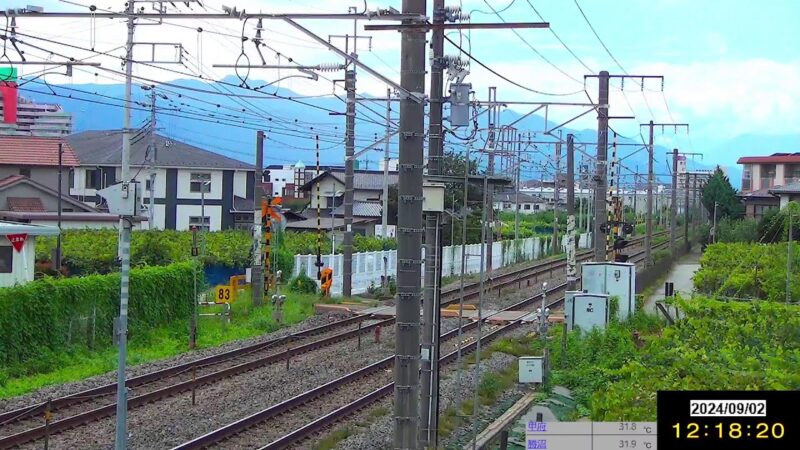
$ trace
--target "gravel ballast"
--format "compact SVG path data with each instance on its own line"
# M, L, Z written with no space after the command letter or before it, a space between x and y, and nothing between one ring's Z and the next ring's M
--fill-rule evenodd
M339 442L335 448L341 450L384 450L393 446L394 421L390 414L376 419L365 429L363 429ZM442 411L463 401L472 399L474 392L475 370L463 371L460 383L455 370L448 369L448 377L440 382L440 406ZM494 353L490 358L481 361L480 366L481 374L500 372L517 361L515 357L500 353ZM368 411L354 418L353 421L366 420L369 415ZM391 401L381 402L381 406L391 411L392 407Z
M350 316L345 314L329 314L313 315L303 321L276 331L249 339L233 341L217 346L194 351L189 351L173 357L134 366L127 367L127 377L129 378L171 367L240 348L282 337L292 333L313 328L341 320ZM0 400L0 412L23 407L36 403L46 401L51 398L57 398L100 386L116 382L116 370L78 381L44 387L34 392L20 396Z

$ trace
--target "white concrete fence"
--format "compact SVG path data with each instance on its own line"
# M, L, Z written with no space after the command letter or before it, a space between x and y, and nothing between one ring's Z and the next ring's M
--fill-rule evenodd
M380 286L381 276L386 275L396 278L397 250L353 253L352 294L365 293L371 285ZM525 239L500 241L493 243L492 269L537 259L550 254L550 238L527 238ZM461 245L443 247L442 264L442 276L460 275L461 271ZM332 295L342 295L342 276L343 254L329 255L322 255L323 267L332 267L334 274L332 288ZM293 277L297 276L302 269L312 280L317 277L316 255L295 255ZM467 244L465 250L465 274L480 273L481 244ZM591 248L591 233L579 234L579 248L584 249ZM566 250L567 236L562 236L561 243L562 252ZM424 260L425 251L422 247L422 259ZM422 272L424 278L424 262Z

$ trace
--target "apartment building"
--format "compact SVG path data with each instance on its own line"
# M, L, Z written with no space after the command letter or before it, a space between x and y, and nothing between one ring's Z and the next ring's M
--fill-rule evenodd
M742 187L740 196L745 204L747 217L760 218L767 209L779 207L780 201L770 191L776 188L793 184L800 182L800 153L774 153L768 156L748 156L739 158L737 162L742 166Z
M64 111L61 105L38 103L20 96L16 102L15 122L11 123L0 121L0 135L54 137L65 136L71 133L73 123L71 113ZM0 116L5 117L6 112L4 109L3 90L0 90Z

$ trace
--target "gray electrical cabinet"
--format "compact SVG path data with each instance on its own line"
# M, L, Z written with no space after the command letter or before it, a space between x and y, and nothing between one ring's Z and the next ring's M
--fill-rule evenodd
M582 288L584 292L594 294L606 294L610 297L618 297L617 319L624 320L635 312L635 290L636 268L635 264L631 263L607 262L591 262L582 264Z
M521 356L519 359L519 383L543 383L543 372L544 356Z
M451 83L449 91L450 95L450 114L449 121L453 127L460 127L471 125L470 105L470 93L472 87L470 83Z
M569 303L565 305L565 314L567 318L567 326L569 331L576 327L581 330L587 331L596 327L605 328L609 319L609 296L604 294L593 294L589 293L575 292L571 297Z

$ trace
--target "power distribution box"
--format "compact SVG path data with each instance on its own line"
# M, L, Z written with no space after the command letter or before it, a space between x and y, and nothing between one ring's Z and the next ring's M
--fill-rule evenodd
M607 262L591 262L582 264L582 290L587 293L594 294L606 294L610 297L618 297L617 319L624 320L635 312L635 290L636 268L635 264L631 263Z
M469 126L471 122L470 107L470 93L472 85L468 83L452 83L449 89L450 99L450 113L449 122L454 127Z
M602 294L595 294L580 292L567 292L565 295L565 317L568 331L576 328L587 331L596 327L605 328L609 319L609 296Z
M521 356L519 359L519 383L543 383L543 374L544 356Z
M108 206L109 213L124 216L136 216L142 213L141 193L138 182L129 182L125 183L119 183L97 191L98 195L105 199Z
M437 183L423 183L423 211L428 212L444 212L444 203L445 185Z

